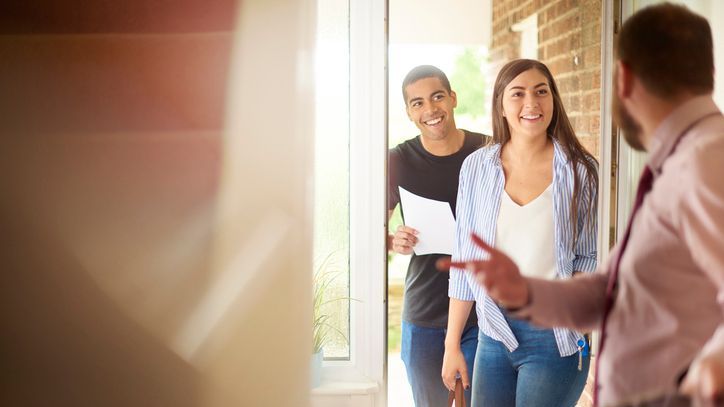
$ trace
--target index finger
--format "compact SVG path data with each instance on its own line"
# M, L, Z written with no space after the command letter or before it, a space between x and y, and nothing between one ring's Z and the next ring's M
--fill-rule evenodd
M473 273L477 273L486 270L490 266L491 262L487 260L467 261L451 261L450 258L442 258L437 261L436 264L437 269L444 272L449 271L450 268L455 268L472 271Z
M493 254L500 254L501 252L489 245L480 237L476 234L475 233L471 233L471 238L474 243L479 247L492 255Z

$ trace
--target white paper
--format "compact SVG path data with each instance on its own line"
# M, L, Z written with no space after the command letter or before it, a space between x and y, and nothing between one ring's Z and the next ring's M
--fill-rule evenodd
M418 241L414 249L415 254L419 255L430 254L452 254L455 230L455 220L449 203L422 197L414 194L399 186L401 204L403 209L405 225L418 230Z

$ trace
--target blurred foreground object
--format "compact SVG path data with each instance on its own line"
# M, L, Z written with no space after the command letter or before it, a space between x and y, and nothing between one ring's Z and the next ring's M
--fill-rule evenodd
M312 52L315 2L288 0L235 2L231 0L96 2L68 5L49 0L7 1L0 6L0 153L2 305L0 405L47 406L238 406L307 405L311 310L298 304L311 301L311 226L307 177L311 174L312 118ZM285 107L273 110L282 96Z

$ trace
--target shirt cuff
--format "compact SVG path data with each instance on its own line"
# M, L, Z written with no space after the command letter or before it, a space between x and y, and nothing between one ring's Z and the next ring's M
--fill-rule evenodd
M474 301L475 297L467 285L459 282L456 284L451 280L449 281L448 296L451 298L457 299L463 301Z
M548 285L546 280L531 278L527 278L528 290L528 300L525 306L515 309L508 309L509 315L515 318L530 321L534 316L534 312L536 308L540 307L540 304L546 302L545 297L551 294L545 289Z

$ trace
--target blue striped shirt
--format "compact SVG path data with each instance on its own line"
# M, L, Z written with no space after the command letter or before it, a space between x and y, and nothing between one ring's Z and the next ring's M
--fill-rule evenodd
M491 245L495 246L495 235L502 193L505 185L505 177L500 157L500 144L495 144L480 149L467 157L461 168L456 211L456 234L452 257L453 261L461 261L487 258L487 254L471 242L470 236L473 231ZM574 272L592 272L596 269L597 259L596 237L597 233L596 214L597 191L591 189L585 182L585 166L578 165L577 170L581 188L581 202L578 206L578 240L573 248L573 236L570 226L570 211L574 180L573 169L560 145L554 139L553 178L553 217L555 234L556 264L556 278L571 278ZM450 271L449 297L465 301L475 301L479 327L484 334L503 343L511 352L518 348L518 342L507 323L500 309L471 273L453 267ZM583 337L581 333L562 328L553 328L560 356L569 356L578 351L577 340ZM593 228L585 224L589 216L589 211L593 211Z

